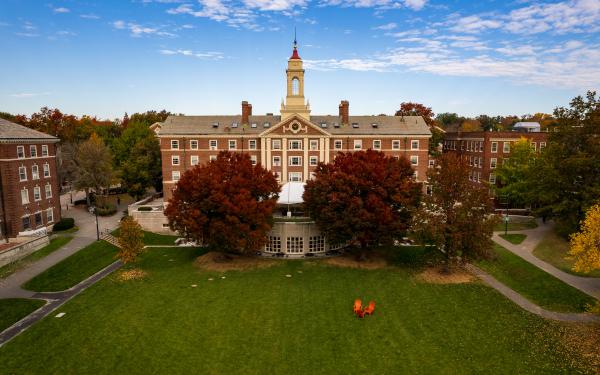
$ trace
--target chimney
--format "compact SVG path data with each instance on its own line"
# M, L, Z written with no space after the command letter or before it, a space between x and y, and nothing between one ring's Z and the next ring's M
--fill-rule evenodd
M248 124L249 122L249 116L253 115L252 114L252 105L250 104L246 101L242 101L242 117L241 121L242 125L244 124Z
M341 124L345 124L344 125L349 123L349 102L346 100L342 100L339 106L339 115Z

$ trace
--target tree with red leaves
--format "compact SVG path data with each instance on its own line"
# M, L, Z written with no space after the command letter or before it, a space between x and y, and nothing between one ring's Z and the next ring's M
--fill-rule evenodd
M303 197L305 210L315 221L320 230L331 244L342 244L346 243L359 244L362 250L380 244L392 244L393 240L402 237L405 233L411 220L412 212L418 204L421 193L421 184L415 182L410 162L405 158L396 159L377 151L370 150L337 154L335 160L328 164L319 164L315 172L315 178L307 182Z
M429 127L435 125L434 114L431 107L427 107L422 104L418 103L408 102L404 102L400 104L400 109L396 112L395 116L421 116Z
M199 165L183 174L176 187L165 211L171 229L177 231L185 237L207 245L215 251L247 254L260 250L266 242L266 236L272 225L272 212L275 206L280 188L274 174L259 165L253 165L248 154L234 154L224 151L218 155L217 159L204 165Z

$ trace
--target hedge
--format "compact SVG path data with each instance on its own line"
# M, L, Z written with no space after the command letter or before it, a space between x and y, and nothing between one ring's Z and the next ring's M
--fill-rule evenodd
M75 222L73 218L62 218L59 222L55 223L53 227L53 231L61 231L70 229L74 227Z

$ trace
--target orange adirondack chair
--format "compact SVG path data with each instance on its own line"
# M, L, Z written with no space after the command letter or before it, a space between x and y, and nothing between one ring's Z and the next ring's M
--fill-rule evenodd
M354 303L354 307L353 310L355 314L357 314L362 311L362 301L360 299L356 299Z
M370 301L368 305L364 310L364 314L367 315L372 315L375 309L375 303L374 301Z

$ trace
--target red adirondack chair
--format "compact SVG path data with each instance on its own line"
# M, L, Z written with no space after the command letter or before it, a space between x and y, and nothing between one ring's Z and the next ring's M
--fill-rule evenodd
M370 301L368 305L364 310L364 314L367 315L372 315L375 309L375 303L374 301Z
M362 301L360 299L356 299L354 303L354 307L353 310L355 314L358 314L361 310L362 312Z

